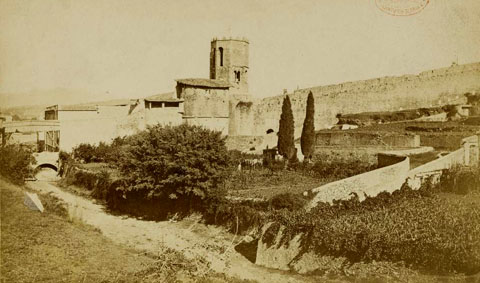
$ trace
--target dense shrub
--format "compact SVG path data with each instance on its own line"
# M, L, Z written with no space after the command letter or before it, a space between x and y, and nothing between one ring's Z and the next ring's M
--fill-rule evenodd
M19 145L14 144L0 147L0 174L16 184L23 184L25 178L29 176L33 173L33 169L31 165L35 163L35 160L30 149L26 147Z
M92 191L95 187L97 181L97 177L95 173L84 170L79 170L75 172L73 184L88 189L86 190Z
M119 160L121 152L122 146L125 145L126 137L117 137L109 144L101 141L98 145L94 144L90 144L82 143L75 147L72 151L73 156L76 160L86 162L84 163L97 162L102 162L115 163Z
M328 157L323 156L321 157L317 157L317 159L312 166L308 166L304 167L307 172L316 177L323 178L327 177L331 178L340 179L346 178L373 170L377 168L376 164L371 164L367 162L363 162L359 160L355 162L339 156L337 157Z
M78 160L82 160L87 163L94 161L96 159L95 152L95 146L86 143L82 143L77 146L73 149L73 154L74 158Z
M476 167L455 167L451 169L444 170L443 174L441 176L440 181L435 187L438 191L447 192L464 195L468 193L480 193L480 167Z
M209 224L221 225L225 227L230 231L234 233L240 233L247 232L248 230L260 227L264 222L268 208L268 203L264 202L242 201L244 202L233 202L221 196L213 195L206 200L203 210L203 213L206 223Z
M271 198L270 203L272 207L273 208L278 210L282 209L286 209L290 211L293 211L300 210L303 208L307 201L307 199L300 194L284 193L276 195L275 196Z
M228 152L220 132L216 132L200 127L183 124L175 127L158 125L140 133L129 137L125 140L121 154L118 160L118 166L126 186L117 188L117 192L131 199L144 200L154 200L163 205L165 201L174 200L175 204L189 207L198 206L207 195L215 194L226 178L229 164Z

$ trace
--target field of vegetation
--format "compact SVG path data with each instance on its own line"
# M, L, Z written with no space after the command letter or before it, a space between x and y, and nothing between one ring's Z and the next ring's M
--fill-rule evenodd
M357 164L337 158L315 158L309 163L298 163L293 160L285 164L271 163L264 168L243 166L240 172L237 165L254 156L244 156L236 152L228 152L219 133L193 126L182 125L177 127L155 126L137 135L117 139L110 144L92 145L79 145L72 154L61 153L63 180L65 185L74 185L91 197L104 202L110 211L159 220L167 219L174 214L181 217L197 212L201 213L206 224L222 225L234 233L248 233L258 236L259 228L272 220L275 224L262 236L264 241L271 242L281 225L285 225L284 243L300 232L306 235L302 244L303 249L315 250L318 255L341 259L343 270L353 264L368 264L379 262L399 263L419 271L439 275L449 275L459 273L470 275L480 272L480 168L462 168L444 173L441 181L437 186L427 185L416 191L405 187L391 194L382 193L361 203L356 199L337 202L333 205L321 204L308 213L303 209L308 199L300 193L306 189L373 169L370 164ZM1 173L6 176L15 168L23 168L25 164L13 157L24 153L18 147L12 157L11 168ZM250 198L259 197L262 201L230 199L229 195ZM28 171L19 170L18 180ZM432 157L420 156L419 162Z
M434 186L426 185L419 190L414 191L405 186L400 190L393 193L382 193L374 198L368 198L361 203L356 199L338 202L333 205L321 204L309 212L301 211L283 211L272 216L275 223L263 237L268 243L276 235L280 224L287 227L283 242L287 242L295 235L301 232L307 235L303 244L306 250L314 250L320 255L346 259L344 264L379 261L400 262L424 272L435 274L449 274L462 273L471 275L480 272L480 168L463 168L445 172L440 183Z

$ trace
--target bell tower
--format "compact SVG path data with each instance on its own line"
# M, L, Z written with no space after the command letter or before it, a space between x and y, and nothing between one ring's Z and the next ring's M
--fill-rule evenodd
M231 92L235 94L239 94L248 95L248 80L249 58L249 41L244 38L225 38L219 39L215 38L211 41L210 64L210 79L224 80L232 85Z

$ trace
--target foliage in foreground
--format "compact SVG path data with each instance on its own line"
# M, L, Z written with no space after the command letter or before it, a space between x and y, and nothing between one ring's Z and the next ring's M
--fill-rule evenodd
M123 212L156 218L164 218L170 213L179 212L185 214L194 209L202 209L204 200L211 195L224 195L222 187L230 165L230 159L225 144L220 132L211 131L202 127L183 124L179 126L167 126L157 125L137 134L115 140L112 144L103 146L104 150L99 150L100 146L82 145L74 149L74 156L85 161L102 160L107 162L108 166L117 170L119 176L112 178L107 171L94 173L79 169L71 173L69 184L75 184L86 188L92 192L92 196L106 201L110 208ZM93 159L92 156L98 157L103 155L103 159Z
M402 261L409 265L437 273L458 272L473 274L480 271L480 185L480 172L478 168L467 174L462 171L445 173L440 183L434 187L427 185L416 191L406 187L392 193L382 193L374 198L369 198L360 203L357 198L338 202L333 205L321 204L308 213L299 211L293 213L284 211L273 216L273 220L288 227L284 242L300 232L306 233L304 249L308 250L313 249L319 254L346 258L351 262L389 261L394 262ZM279 225L272 225L271 229L263 236L266 241L278 232ZM458 179L462 175L463 184L459 182L453 183L452 179ZM462 186L467 183L476 185L466 189ZM458 194L468 194L468 198L463 197Z
M226 147L220 132L216 132L200 127L183 124L175 127L157 125L143 132L128 138L127 145L119 161L119 168L129 188L122 188L126 192L134 191L148 198L158 197L174 199L180 198L197 199L203 199L220 185L226 177L226 170L228 166L228 156Z
M7 145L0 147L0 174L14 183L19 184L23 184L25 178L29 176L33 173L33 169L31 166L35 161L31 150L24 146L13 144L11 145Z

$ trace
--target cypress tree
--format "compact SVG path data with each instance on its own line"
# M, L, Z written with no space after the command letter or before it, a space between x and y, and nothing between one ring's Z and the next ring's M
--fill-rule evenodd
M288 95L283 99L282 111L279 123L278 140L277 147L278 153L288 160L292 158L295 152L294 137L294 120L289 96Z
M306 114L303 126L301 137L301 149L305 159L309 161L311 160L314 152L315 146L315 140L314 117L315 108L314 103L314 99L311 90L308 95L306 109Z

